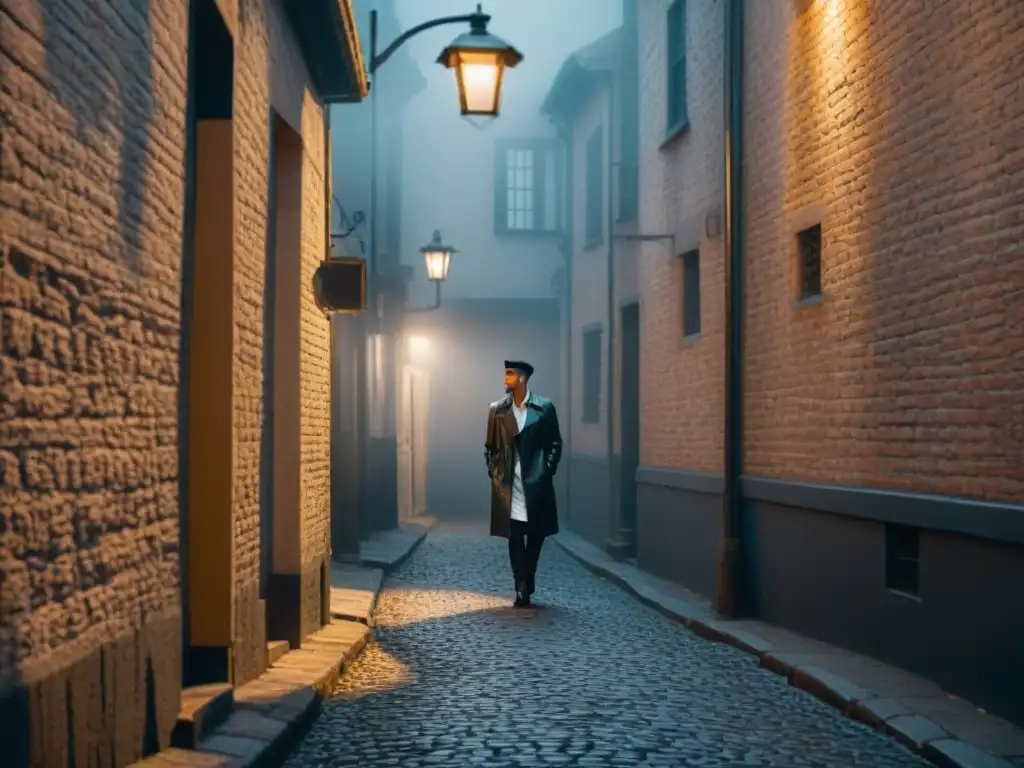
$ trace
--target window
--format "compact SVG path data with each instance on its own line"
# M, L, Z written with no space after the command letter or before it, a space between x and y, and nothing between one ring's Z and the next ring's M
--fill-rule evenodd
M798 300L804 300L820 296L822 288L821 271L822 228L819 224L803 230L797 234L797 246L799 289Z
M618 214L618 222L630 222L636 220L639 212L639 169L634 165L619 164Z
M556 140L498 140L496 144L495 193L495 233L500 234L531 233L558 233L561 228L562 194L562 153L560 143Z
M919 528L893 524L885 524L885 581L887 589L916 597L919 592Z
M603 159L604 155L603 138L603 130L600 126L594 130L586 144L586 198L585 221L585 246L592 246L601 242L603 233L603 213L602 208L604 200L603 177Z
M583 376L582 409L582 421L586 423L599 423L601 379L601 354L602 332L600 328L584 331L583 338L583 352L582 372Z
M682 321L683 325L682 333L684 337L691 337L700 333L701 325L700 295L700 255L699 250L692 250L682 255L683 267Z
M667 70L668 74L667 113L667 129L671 132L680 128L687 123L686 52L686 0L675 0L669 8L667 16L667 45L668 53Z

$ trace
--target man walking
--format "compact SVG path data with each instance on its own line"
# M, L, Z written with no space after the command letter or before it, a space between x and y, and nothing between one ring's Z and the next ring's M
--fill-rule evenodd
M529 391L528 382L534 371L533 366L526 362L505 360L505 397L489 406L485 446L485 457L491 481L491 535L508 539L510 560L515 583L515 607L529 606L534 589L537 564L545 537L558 533L557 513L553 481L561 457L562 443L555 409L550 400Z

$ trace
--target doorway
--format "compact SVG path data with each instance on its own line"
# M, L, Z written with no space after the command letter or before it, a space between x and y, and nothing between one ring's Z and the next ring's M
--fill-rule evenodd
M635 557L637 544L637 496L636 475L640 459L640 308L638 301L622 306L620 312L621 334L621 381L619 393L621 471L620 490L621 529L628 543L628 557Z
M233 534L231 513L232 447L231 396L233 249L233 40L214 0L192 0L189 5L189 54L187 91L185 191L181 317L181 350L179 467L180 477L180 534L183 643L182 685L230 681L232 546Z
M412 510L414 518L428 513L427 492L428 430L430 374L426 371L414 369L411 390L412 470Z
M399 403L398 452L399 510L402 523L428 513L427 493L428 418L430 378L429 372L405 364L402 369L401 384L401 397Z
M412 419L413 397L412 369L408 366L403 366L401 371L400 390L398 409L397 449L400 521L404 523L413 517L414 502L413 485L413 432Z

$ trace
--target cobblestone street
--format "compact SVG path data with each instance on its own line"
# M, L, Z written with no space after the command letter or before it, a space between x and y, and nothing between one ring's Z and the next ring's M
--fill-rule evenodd
M755 658L735 649L700 639L584 569L550 541L545 547L539 568L535 610L511 609L506 545L479 529L443 527L432 533L405 565L390 578L377 609L377 639L346 674L318 721L287 763L290 768L310 766L538 766L542 765L715 767L732 766L816 766L890 768L928 765L892 740L850 720L756 664Z

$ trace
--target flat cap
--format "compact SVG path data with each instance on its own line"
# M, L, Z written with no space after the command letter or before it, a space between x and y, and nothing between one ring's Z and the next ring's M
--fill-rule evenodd
M513 370L521 372L528 378L534 374L534 367L530 364L524 361L510 360L505 360L505 366L506 370Z

